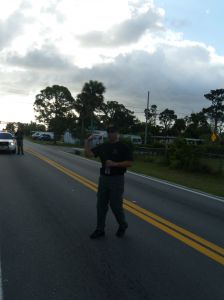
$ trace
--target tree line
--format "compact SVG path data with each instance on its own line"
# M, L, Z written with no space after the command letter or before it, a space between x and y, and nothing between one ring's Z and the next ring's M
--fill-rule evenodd
M74 98L68 88L60 85L53 85L42 90L36 96L34 104L35 117L38 123L24 124L26 130L31 131L41 127L42 129L46 126L48 131L53 131L58 137L65 132L68 128L72 134L82 140L86 134L94 129L104 129L111 123L116 124L121 133L128 133L144 135L145 126L145 122L140 121L135 115L134 111L130 110L122 104L117 101L106 101L104 96L106 89L103 83L91 80L85 83L80 93ZM224 131L224 89L212 90L204 96L210 105L198 112L179 119L174 110L167 108L159 113L157 105L153 104L145 113L149 128L149 135L164 135L181 136L191 138L208 138L212 132L221 137ZM8 124L6 128L11 130L12 124Z

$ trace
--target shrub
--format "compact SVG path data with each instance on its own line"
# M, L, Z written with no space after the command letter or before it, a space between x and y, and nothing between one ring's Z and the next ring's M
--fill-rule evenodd
M129 140L131 139L120 138L120 141L126 145L127 145L130 150L133 151L135 150L135 145Z
M201 149L198 147L194 145L187 145L185 140L181 139L177 139L174 143L174 144L169 147L168 152L168 159L169 163L172 168L177 168L192 171L198 171L201 169L201 165L200 158L202 154Z

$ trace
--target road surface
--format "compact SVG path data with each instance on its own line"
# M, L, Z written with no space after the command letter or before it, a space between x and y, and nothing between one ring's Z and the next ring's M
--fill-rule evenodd
M195 299L207 299L224 300L224 199L193 191L151 178L131 173L126 173L125 200L124 205L129 225L128 233L122 240L115 236L117 225L110 211L107 219L106 238L99 240L90 240L89 235L95 229L96 217L96 194L99 168L99 164L72 154L63 148L34 144L27 141L25 145L26 152L24 156L0 153L0 299L9 300L113 300L170 299L174 300Z

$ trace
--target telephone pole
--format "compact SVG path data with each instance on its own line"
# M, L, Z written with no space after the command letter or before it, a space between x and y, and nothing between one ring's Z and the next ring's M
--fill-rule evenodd
M144 144L147 144L148 126L148 122L150 115L149 105L149 101L150 91L148 91L147 103L147 107L144 112L145 112L146 123L145 124L145 137Z

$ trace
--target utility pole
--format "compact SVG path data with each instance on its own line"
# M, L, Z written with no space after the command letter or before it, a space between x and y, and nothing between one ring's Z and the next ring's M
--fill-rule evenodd
M149 106L149 100L150 92L148 91L147 103L147 107L144 112L145 112L146 123L145 124L145 137L144 144L147 144L148 126L148 122L150 113Z

